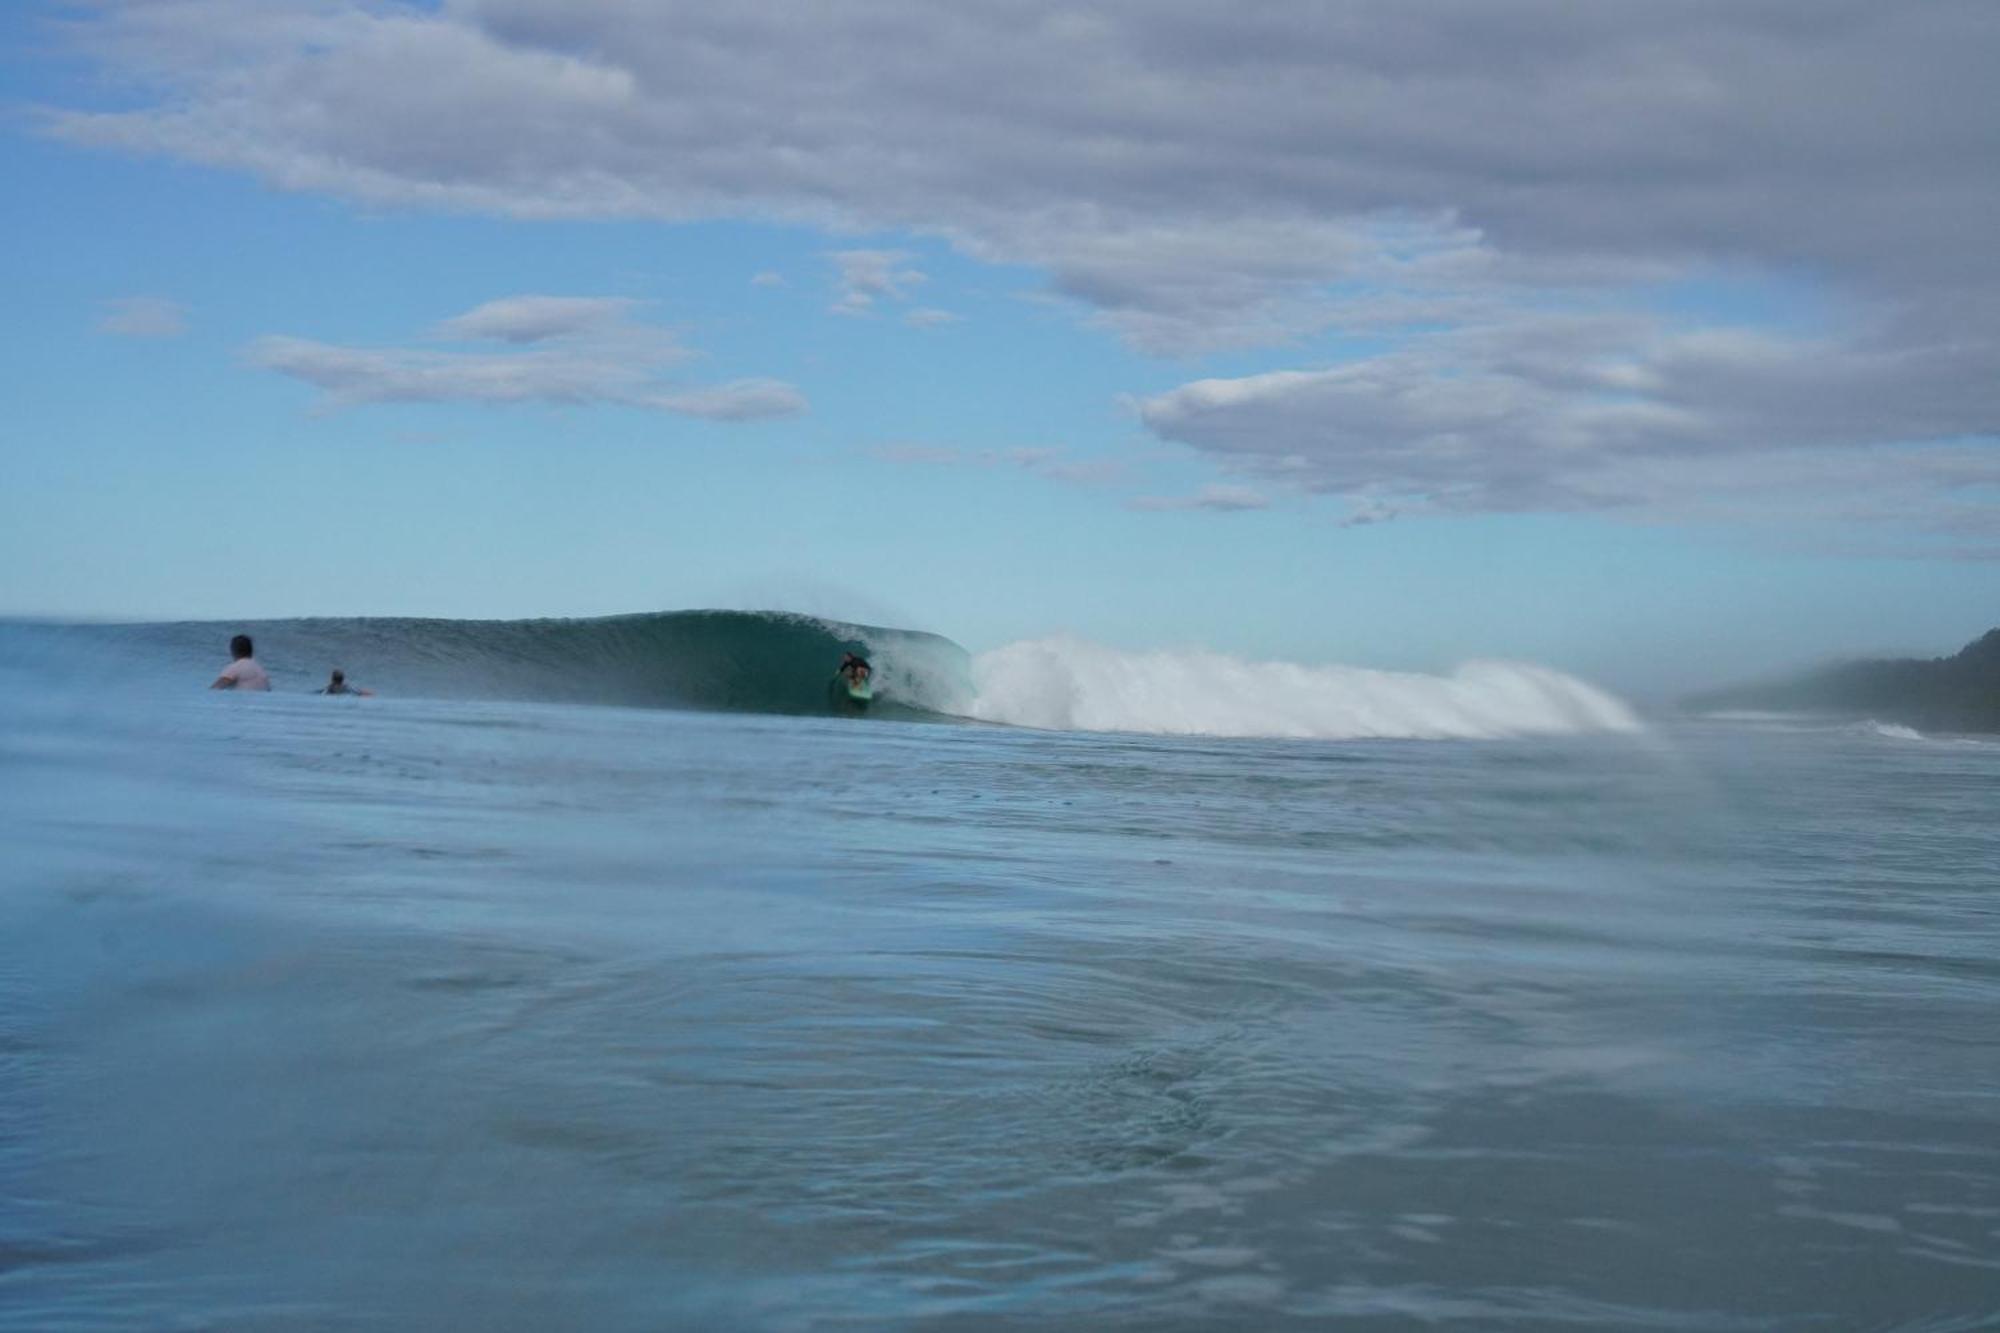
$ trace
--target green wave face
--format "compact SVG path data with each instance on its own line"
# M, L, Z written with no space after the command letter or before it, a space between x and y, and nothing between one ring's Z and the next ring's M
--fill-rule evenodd
M247 632L278 690L316 690L338 666L355 685L387 693L594 703L790 714L836 711L827 689L844 652L859 652L874 665L872 716L963 715L971 698L969 654L952 640L931 633L845 623L782 612L703 610L578 619L487 621L402 618L318 619L72 627L71 634L112 636L120 647L155 661L164 653L208 681L226 660L229 635Z

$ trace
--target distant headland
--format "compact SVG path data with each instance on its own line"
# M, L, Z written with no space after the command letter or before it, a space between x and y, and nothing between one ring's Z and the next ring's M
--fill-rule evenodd
M1706 692L1684 701L1687 708L1698 711L1740 710L1824 712L1859 715L1927 730L2000 732L2000 629L1992 629L1951 656L1932 659L1861 660L1822 668L1783 680Z

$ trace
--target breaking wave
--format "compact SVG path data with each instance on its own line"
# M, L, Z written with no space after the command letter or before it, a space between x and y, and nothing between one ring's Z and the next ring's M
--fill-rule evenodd
M892 716L963 713L970 696L966 650L942 636L778 612L700 610L575 619L473 620L410 618L323 618L238 622L16 627L93 647L92 657L116 657L126 672L208 683L227 660L227 639L238 631L249 633L277 691L308 692L324 684L332 667L342 667L354 684L387 695L505 699L806 715L829 711L828 688L843 651L863 652L875 665L875 714Z
M876 699L869 716L971 720L1043 729L1276 738L1477 738L1644 730L1631 709L1613 697L1557 670L1519 663L1474 661L1447 676L1245 660L1208 652L1127 653L1065 636L1020 642L974 657L942 635L775 612L707 610L591 618L490 621L399 618L310 619L130 625L0 626L0 639L32 635L64 661L96 661L104 672L172 689L207 684L225 660L229 635L248 631L278 691L305 692L321 686L334 666L383 695L494 698L788 714L827 713L832 673L844 650L865 654L874 664Z
M1527 664L1480 660L1442 676L1347 667L1247 661L1208 652L1125 653L1066 637L1015 643L974 660L975 716L985 720L1053 729L1290 738L1494 738L1523 735L1642 731L1643 725L1628 706L1606 693L1555 670Z

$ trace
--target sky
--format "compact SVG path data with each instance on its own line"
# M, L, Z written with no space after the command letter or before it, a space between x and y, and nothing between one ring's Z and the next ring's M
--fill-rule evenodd
M1645 697L1873 651L1945 654L2000 621L2000 13L1991 0L1516 0L1302 0L1290 3L829 0L812 6L621 0L23 0L0 9L0 340L0 614L165 619L362 613L514 618L712 606L791 609L942 632L976 650L1061 632L1128 649L1203 647L1247 657L1434 670L1484 656L1542 661Z

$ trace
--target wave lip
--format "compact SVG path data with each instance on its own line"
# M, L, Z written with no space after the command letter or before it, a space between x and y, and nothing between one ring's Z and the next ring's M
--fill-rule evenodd
M1548 667L1504 661L1472 661L1446 676L1341 666L1248 661L1210 652L1124 652L1065 636L1009 644L973 659L974 718L1043 729L1305 739L1495 739L1515 736L1642 732L1646 728L1628 705L1602 690Z

